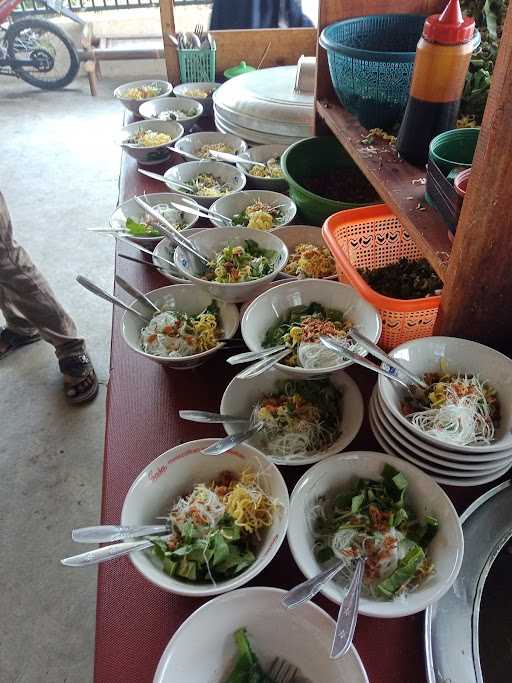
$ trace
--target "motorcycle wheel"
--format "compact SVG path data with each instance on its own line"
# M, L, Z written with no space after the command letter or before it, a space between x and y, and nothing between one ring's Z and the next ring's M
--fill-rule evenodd
M37 18L27 18L15 22L8 27L5 37L8 55L11 60L31 60L31 65L12 68L21 79L34 86L46 90L53 90L63 88L73 81L79 71L79 59L78 54L72 42L65 32L59 27L46 20Z

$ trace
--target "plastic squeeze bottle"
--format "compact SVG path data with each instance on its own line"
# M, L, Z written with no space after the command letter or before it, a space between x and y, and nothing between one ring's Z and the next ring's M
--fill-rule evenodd
M409 97L404 117L398 134L397 149L401 156L414 165L423 166L427 163L429 144L432 139L441 132L455 128L466 75L473 50L473 37L475 29L474 19L462 15L459 0L450 0L442 13L429 16L425 21L422 36L418 42Z

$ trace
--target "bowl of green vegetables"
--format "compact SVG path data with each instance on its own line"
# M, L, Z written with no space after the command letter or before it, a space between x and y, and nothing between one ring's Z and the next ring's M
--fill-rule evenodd
M291 498L288 540L294 559L305 576L309 578L340 561L340 571L333 580L324 585L322 593L335 603L341 603L351 578L355 558L366 557L359 613L374 617L392 618L414 614L437 602L454 583L462 563L464 540L458 515L447 495L433 479L419 469L403 460L383 453L351 452L331 457L310 468L297 483Z

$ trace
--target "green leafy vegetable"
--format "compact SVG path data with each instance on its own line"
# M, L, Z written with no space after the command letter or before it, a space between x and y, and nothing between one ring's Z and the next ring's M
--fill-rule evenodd
M144 223L139 223L129 217L126 220L125 229L131 234L135 236L152 237L158 237L162 235L159 230L148 224Z
M265 674L251 648L244 628L240 628L235 632L234 637L236 645L238 650L238 654L233 671L223 683L275 683L274 679Z

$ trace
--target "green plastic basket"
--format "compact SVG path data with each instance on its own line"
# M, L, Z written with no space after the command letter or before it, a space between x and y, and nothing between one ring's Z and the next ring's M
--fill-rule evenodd
M216 49L210 49L199 50L195 49L179 49L178 53L180 72L180 78L182 83L200 82L213 82L215 79Z

